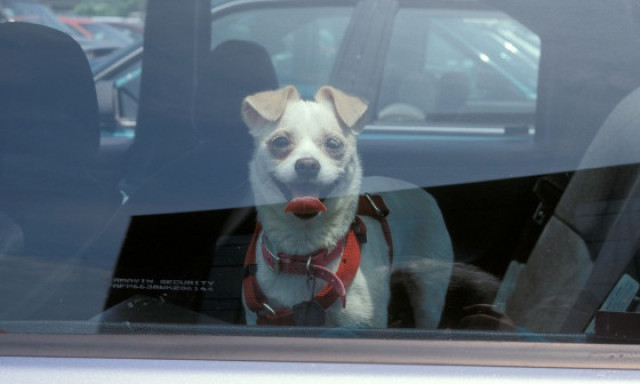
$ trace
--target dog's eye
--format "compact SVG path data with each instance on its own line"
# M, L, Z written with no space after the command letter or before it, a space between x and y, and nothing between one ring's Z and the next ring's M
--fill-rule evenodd
M284 136L276 136L270 140L270 146L275 149L285 149L290 146L290 142L288 138Z
M335 137L331 137L326 140L325 145L328 150L333 151L339 151L341 150L343 146L343 142L337 138Z
M285 158L292 149L292 145L288 137L283 135L278 135L280 136L275 136L269 140L268 145L269 149L273 155L278 158Z

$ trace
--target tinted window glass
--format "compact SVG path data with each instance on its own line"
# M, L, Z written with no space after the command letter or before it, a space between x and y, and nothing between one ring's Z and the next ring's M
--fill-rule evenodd
M328 83L336 55L340 47L352 11L350 7L303 7L295 8L258 9L230 14L230 15L214 19L212 23L212 48L227 40L234 39L253 41L264 47L269 52L281 86L292 84L298 87L303 96L311 97L319 86Z
M408 122L419 125L452 124L464 129L485 127L500 128L517 125L526 134L533 124L537 92L538 64L540 52L540 40L536 35L513 19L502 13L458 10L444 11L440 10L406 8L399 11L396 17L381 91L377 116L378 120Z
M587 342L595 340L636 341L640 272L637 253L638 225L638 129L639 45L633 37L638 22L622 8L587 1L579 14L567 1L556 18L547 18L549 0L513 4L508 11L488 8L484 2L469 0L449 6L445 2L365 1L331 6L305 1L235 2L198 13L194 2L188 12L166 1L158 8L145 50L144 77L139 56L125 60L103 78L116 93L118 127L132 126L140 110L142 127L131 150L99 140L93 82L84 55L75 42L40 30L24 30L13 39L30 41L44 57L35 61L35 70L21 61L19 45L3 43L2 96L0 119L0 232L1 330L39 332L44 321L44 332L151 332L443 339L457 338ZM250 47L252 54L215 56L232 42L236 53ZM61 78L74 52L79 66ZM132 181L124 202L119 194L125 181ZM584 14L607 21L585 25ZM334 211L352 216L333 223ZM49 53L46 38L62 45ZM1 23L3 34L20 23ZM57 71L37 79L43 68ZM297 101L316 98L321 106ZM318 217L326 226L314 232ZM361 269L341 271L343 264ZM392 258L398 269L389 274ZM72 104L55 104L68 97Z

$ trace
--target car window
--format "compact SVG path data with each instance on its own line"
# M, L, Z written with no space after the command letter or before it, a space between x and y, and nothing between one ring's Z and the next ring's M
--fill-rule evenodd
M473 127L482 128L483 123L498 129L507 127L519 129L526 135L533 129L533 117L535 113L540 45L540 38L515 20L500 12L482 11L404 8L400 10L396 17L386 62L377 115L378 122L393 121L425 127L448 126L454 131L458 123L466 129Z
M124 127L131 127L135 125L137 114L137 109L139 101L139 86L141 71L141 62L136 62L124 68L112 78L114 90L118 95L115 112L117 118L120 125Z
M143 50L142 41L137 41L102 57L95 59L90 62L98 94L99 106L102 112L100 116L101 132L104 137L119 136L127 136L132 138L135 134L135 129L137 118L140 90L140 77L142 73L142 66Z
M302 10L284 7L276 10L267 8L233 13L221 16L214 12L211 28L211 39L212 49L225 41L234 39L252 41L262 45L268 50L277 74L279 85L296 84L307 97L311 97L316 88L328 82L337 51L340 46L351 11L350 7L309 7ZM114 113L115 127L113 122L105 122L104 125L113 127L104 134L110 136L115 134L133 136L136 122L139 92L139 77L141 73L142 54L138 53L132 64L122 59L134 51L133 45L96 61L93 65L96 78L113 82L115 98ZM275 23L281 28L272 28ZM221 4L214 2L213 7Z
M50 8L45 5L36 2L26 1L3 1L0 11L4 18L8 20L36 23L46 25L51 27L71 34L70 29L60 22Z
M486 362L497 355L524 354L530 345L541 346L569 367L579 349L606 366L597 347L604 343L637 345L640 284L638 195L640 72L639 5L631 2L511 1L389 1L196 0L179 2L147 2L145 40L89 64L88 48L63 33L32 23L0 22L0 268L0 334L107 334L230 337L231 343L256 339L280 344L274 358L329 362L343 357L298 356L299 340L357 349L362 363L379 346L444 346ZM375 355L375 362L425 362L410 349L395 360ZM456 353L450 362L428 355L438 364L459 364ZM246 355L228 354L225 359L243 359ZM488 348L460 350L459 345ZM630 346L632 361L638 346Z
M297 86L304 96L311 97L320 85L328 83L335 59L343 39L346 27L350 19L351 7L333 7L261 8L235 13L212 20L212 48L229 39L238 39L252 41L261 45L268 51L276 71L279 85L293 84Z

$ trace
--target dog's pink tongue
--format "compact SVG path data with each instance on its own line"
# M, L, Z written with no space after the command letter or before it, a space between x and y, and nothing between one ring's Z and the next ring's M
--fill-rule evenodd
M327 209L323 203L319 199L315 197L298 197L293 199L289 202L285 208L285 212L305 215L314 214L327 211Z

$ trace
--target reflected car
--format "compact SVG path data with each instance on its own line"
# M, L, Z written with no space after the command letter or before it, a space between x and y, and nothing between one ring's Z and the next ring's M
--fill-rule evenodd
M0 21L17 22L29 22L44 25L61 31L73 37L81 46L90 60L107 54L117 49L119 45L112 42L99 41L95 41L83 35L79 34L71 28L61 22L49 7L39 2L27 0L2 0L0 3Z
M109 42L123 46L129 45L135 41L133 39L107 24L99 22L89 18L63 16L59 16L59 20L83 36L93 41Z
M112 27L118 30L123 34L124 34L134 41L139 40L143 38L144 27L144 23L142 19L137 17L124 17L102 16L97 16L90 18L94 21L110 25Z
M480 114L490 119L492 115L498 122L506 116L518 116L518 122L508 121L512 125L516 125L527 135L532 129L537 90L537 77L540 43L538 38L521 25L499 13L484 13L471 12L453 17L435 17L433 23L428 24L432 30L428 63L424 63L423 75L418 79L408 79L409 97L411 92L423 93L413 99L413 103L423 101L432 104L420 106L409 106L410 113L406 116L396 113L396 109L403 106L391 105L399 100L384 100L392 95L383 89L380 93L379 103L387 103L392 106L386 110L380 110L382 120L395 120L402 124L403 120L417 118L439 123L449 120L474 119ZM114 115L103 114L102 125L112 131L121 131L133 134L136 118L143 49L141 41L92 63L92 67L97 83L111 82L114 86L114 97L100 97L106 104L103 111L114 109ZM271 51L271 56L282 85L292 82L298 75L294 73L296 66L294 53L289 49L281 52ZM425 100L425 94L433 91L411 90L428 76L435 83L440 81L449 92L447 101ZM319 37L325 40L325 48L320 47L319 52L326 51L327 58L316 57L316 68L324 59L327 63L321 72L329 71L335 52L334 32L327 30ZM408 20L408 28L414 28L413 35L418 37L422 20ZM304 95L308 97L317 84L298 84ZM262 42L263 38L256 31L253 36L241 37ZM108 92L109 85L99 84L99 93ZM468 111L452 111L462 102ZM211 14L215 16L218 11L214 7ZM111 106L111 100L118 105ZM389 77L388 81L397 81Z

